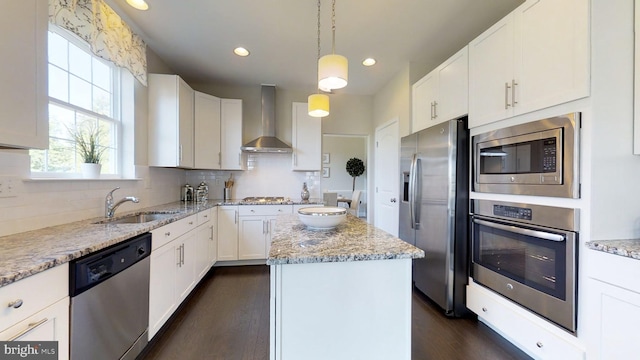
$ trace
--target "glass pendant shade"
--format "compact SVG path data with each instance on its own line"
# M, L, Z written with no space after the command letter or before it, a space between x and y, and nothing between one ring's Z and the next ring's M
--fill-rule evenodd
M330 106L329 99L328 95L322 94L313 94L308 97L308 114L313 117L324 117L329 115Z
M346 57L336 54L330 54L321 57L318 61L318 87L324 91L329 91L333 89L339 89L345 87L348 81L348 61Z

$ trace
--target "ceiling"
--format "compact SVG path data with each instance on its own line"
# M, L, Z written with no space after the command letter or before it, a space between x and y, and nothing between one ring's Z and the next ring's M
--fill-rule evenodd
M246 86L272 83L283 89L315 91L317 55L317 1L312 0L147 0L150 10L140 11L129 7L124 0L106 0L162 60L188 82ZM416 63L428 70L435 67L520 4L522 0L338 0L336 4L336 52L349 59L349 82L347 87L334 92L348 94L373 95L400 70L410 63ZM331 1L323 0L321 11L321 55L331 51ZM231 51L238 46L243 46L251 52L250 56L241 59ZM379 62L371 67L364 67L361 63L366 57L373 57Z

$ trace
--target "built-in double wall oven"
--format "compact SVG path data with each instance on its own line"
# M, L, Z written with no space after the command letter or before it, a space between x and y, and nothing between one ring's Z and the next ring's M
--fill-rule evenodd
M472 274L474 281L485 286L546 318L571 332L576 331L577 255L579 212L575 209L475 199L472 203Z
M472 276L475 282L485 286L553 322L572 333L576 332L576 314L579 210L574 208L536 205L527 203L484 200L492 197L484 195L482 200L474 199L471 204L472 246ZM519 195L535 195L537 203L544 203L543 197L580 198L579 165L579 143L580 113L571 113L487 132L473 137L473 190L477 192Z

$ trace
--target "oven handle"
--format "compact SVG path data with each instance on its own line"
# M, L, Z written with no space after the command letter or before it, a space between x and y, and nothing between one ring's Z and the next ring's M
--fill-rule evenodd
M497 229L508 231L519 234L534 237L543 239L553 241L561 242L565 240L565 236L563 235L551 233L512 226L500 224L478 219L473 219L473 222L478 224Z

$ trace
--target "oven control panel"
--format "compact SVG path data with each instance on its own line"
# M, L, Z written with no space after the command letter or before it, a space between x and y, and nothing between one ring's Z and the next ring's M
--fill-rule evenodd
M532 221L532 209L528 208L511 206L501 205L493 205L493 215L497 216L510 218L515 219L527 220Z

